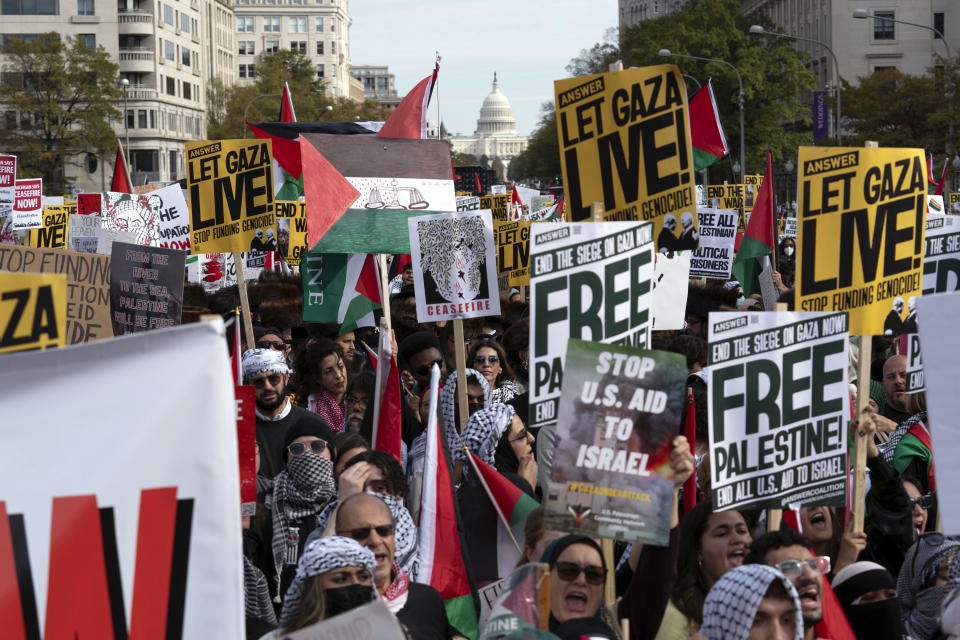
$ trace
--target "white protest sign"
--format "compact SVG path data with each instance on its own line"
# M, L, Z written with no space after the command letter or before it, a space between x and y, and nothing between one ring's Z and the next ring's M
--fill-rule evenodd
M0 540L11 541L11 523L20 530L20 543L6 549L28 573L14 573L12 561L1 566L6 585L0 608L39 622L39 638L114 638L117 620L130 629L152 629L158 637L197 638L242 638L244 631L243 584L235 403L222 322L217 320L51 350L5 355L0 372L0 440ZM45 447L41 455L23 455L39 443L63 440L65 424L72 428L71 446ZM68 392L87 387L92 380L108 381L107 395ZM31 601L15 605L10 602L28 589L25 580L32 581ZM5 633L15 621L7 619Z
M797 235L797 216L790 216L785 219L784 232L782 238L790 237L795 238Z
M16 156L0 154L0 220L10 214L13 207L15 194Z
M184 194L178 183L173 184L143 195L148 196L157 196L160 200L158 206L159 242L158 246L183 250L190 252L189 212Z
M555 425L562 382L563 365L569 338L639 347L648 346L651 321L653 262L653 225L641 222L531 224L529 269L531 278L530 339L529 358L530 428Z
M843 505L846 488L846 425L850 415L847 374L848 322L847 313L788 312L714 312L709 314L708 394L712 495L715 510L750 508L789 508L790 504Z
M681 330L684 326L686 302L688 291L688 282L690 275L691 251L679 251L670 256L660 253L655 254L655 264L653 286L652 321L651 329L656 330Z
M43 205L42 188L42 179L36 179L16 180L14 202L11 216L12 228L16 231L39 228L43 227L42 210Z
M406 640L406 635L396 618L381 600L374 600L369 603L344 612L305 628L278 636L284 640L376 640Z
M927 210L929 214L944 214L944 199L942 195L927 194Z
M948 488L946 491L938 491L939 513L943 527L943 533L950 535L960 534L960 493L948 489L960 485L960 466L956 463L960 455L960 423L956 420L960 412L960 396L957 392L956 377L956 365L960 358L960 343L956 338L956 320L960 315L960 293L925 295L919 301L919 334L924 347L924 362L927 404L931 429L932 447L938 487Z
M506 193L506 189L505 185L501 184L491 185L490 190L490 194L502 194Z
M733 210L698 207L697 211L700 240L700 248L694 251L690 266L690 277L716 278L726 280L730 278L734 255L734 246L739 216L739 211Z
M491 212L487 210L419 216L407 219L416 294L418 322L428 322L496 315L500 314L496 253Z
M456 206L458 212L466 211L480 210L480 196L456 196Z
M490 615L493 606L499 596L507 586L510 577L508 576L478 589L478 594L480 602L480 612L478 618L478 628L483 629Z

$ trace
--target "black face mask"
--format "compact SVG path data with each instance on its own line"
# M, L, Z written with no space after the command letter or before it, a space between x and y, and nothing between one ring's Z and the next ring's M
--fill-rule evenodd
M328 618L360 606L370 602L373 598L373 587L366 585L355 584L347 586L324 590L324 596L326 604L326 614Z
M870 638L878 640L899 640L902 636L901 612L899 602L896 598L867 604L851 605L845 608L845 612L855 635L859 638Z
M484 404L482 401L478 403L468 403L468 415L471 415L480 410L484 408Z

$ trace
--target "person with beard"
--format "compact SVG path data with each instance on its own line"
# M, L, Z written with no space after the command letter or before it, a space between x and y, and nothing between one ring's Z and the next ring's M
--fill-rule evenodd
M365 351L362 347L358 349L355 331L349 331L343 332L342 325L334 341L340 346L343 352L343 358L350 376L358 374L362 371L369 360Z
M372 582L377 560L371 551L352 539L339 536L332 536L315 540L306 548L297 565L295 576L285 595L280 620L281 628L262 636L260 640L278 640L287 634L312 625L372 601L378 596Z
M824 618L822 596L824 575L830 572L830 559L826 556L814 556L810 550L812 545L808 539L793 529L787 529L782 531L767 532L751 542L750 551L744 562L748 564L763 564L774 567L791 581L799 594L804 631L803 640L815 640L815 625Z
M672 214L666 214L663 219L663 226L657 238L656 246L659 253L669 255L677 248L677 238L675 234L675 230L677 225L676 217Z
M293 578L293 570L305 547L309 534L318 526L317 516L336 495L336 488L333 475L333 460L335 453L319 431L313 429L308 423L289 428L284 443L287 457L285 469L276 476L271 501L267 506L272 512L272 547L275 572L274 577L280 587L278 593L283 593Z
M694 217L693 213L684 211L681 215L681 219L682 231L679 237L675 242L675 248L678 250L696 250L699 246L699 233L694 224Z
M290 370L282 353L272 349L250 349L243 353L242 362L244 384L255 386L256 410L256 438L259 445L261 464L259 475L269 480L281 471L284 465L287 431L295 427L308 428L317 433L332 447L333 435L327 422L321 417L295 405L290 401L288 387Z
M419 640L450 640L457 637L457 632L449 623L440 593L431 586L413 581L406 571L395 561L396 547L394 518L388 505L378 496L360 492L349 496L340 503L334 519L336 535L352 538L374 553L376 564L374 571L374 585L381 599L389 609L406 628L410 637Z
M320 338L298 354L295 364L295 379L298 397L304 398L308 411L318 414L325 419L334 433L344 432L346 424L346 399L348 377L342 349L335 341Z
M898 296L894 298L891 310L886 317L884 323L884 335L899 335L903 333L903 321L901 317L904 307L904 299Z
M869 638L873 640L902 640L904 636L901 613L893 576L881 565L868 561L861 561L852 564L837 572L831 585L851 627L858 638Z
M346 420L346 431L359 432L363 424L369 401L375 391L375 373L370 371L363 371L352 378L349 382L345 401L347 413Z

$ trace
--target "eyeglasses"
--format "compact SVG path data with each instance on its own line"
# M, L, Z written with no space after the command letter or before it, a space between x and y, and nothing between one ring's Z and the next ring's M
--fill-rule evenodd
M307 451L308 449L319 455L326 450L326 442L321 439L319 440L315 440L308 443L299 443L295 442L288 446L288 450L295 456L299 455Z
M420 376L426 376L430 375L433 366L436 365L442 368L442 360L436 360L431 363L418 367L415 371L416 374Z
M283 341L261 341L257 343L257 347L263 349L272 349L278 351L286 351L290 343Z
M495 355L485 356L476 356L474 359L474 363L479 366L479 365L483 365L485 361L491 364L495 364L499 362L499 357Z
M347 530L337 531L338 535L346 536L358 541L363 541L369 538L371 531L375 530L378 536L383 537L388 537L394 534L395 528L395 524L380 525L363 527Z
M278 387L282 380L282 376L275 373L255 378L250 381L257 389L262 389L268 382L273 389Z
M606 575L606 571L603 567L595 566L581 566L571 562L558 562L555 567L556 573L559 579L568 582L573 582L582 571L588 584L595 585L599 585L604 582Z
M928 510L934 506L936 498L935 497L935 492L932 492L915 499L910 500L911 506L911 510L914 506L918 506L924 510Z
M357 405L366 406L369 398L361 398L354 396L347 396L345 401L348 406Z
M831 566L830 558L827 556L818 556L802 560L789 560L773 565L785 576L789 578L797 576L803 571L804 566L808 567L813 571L822 575L829 573Z
M517 442L522 440L526 440L530 434L529 433L526 427L523 427L516 437L510 439L510 442Z

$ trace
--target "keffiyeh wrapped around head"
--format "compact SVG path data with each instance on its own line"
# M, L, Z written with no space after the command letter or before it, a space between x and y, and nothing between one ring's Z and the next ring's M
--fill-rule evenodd
M758 564L752 564L736 567L723 575L710 590L705 599L703 610L703 623L699 631L710 640L747 640L758 609L770 585L776 580L780 581L793 600L795 611L795 640L802 640L804 631L800 602L796 590L792 584L781 572L770 566Z
M947 539L938 533L929 533L923 535L906 553L897 582L897 591L906 633L918 640L927 640L936 636L940 626L941 605L947 594L960 584L960 541ZM947 584L940 586L935 586L937 574L944 562L947 562Z
M500 439L509 429L516 411L511 405L503 404L496 404L490 407L478 411L471 415L461 435L461 446L454 453L454 459L462 461L465 475L470 467L464 445L474 454L492 466L495 466L495 453Z
M353 539L339 536L327 536L314 540L307 545L298 563L295 576L285 595L280 620L282 626L287 625L296 613L302 600L307 581L311 578L341 567L360 567L366 569L371 577L372 598L378 596L372 579L376 564L375 556L371 551Z
M242 354L242 373L245 381L254 376L264 372L269 371L280 374L286 374L290 372L289 367L283 354L273 349L249 349Z
M448 377L440 393L439 401L440 407L440 427L445 431L447 442L448 451L456 451L461 449L459 432L457 427L455 414L457 373L453 372ZM477 370L470 368L465 368L465 374L468 380L472 378L478 381L484 392L484 407L490 406L490 390L489 383Z

